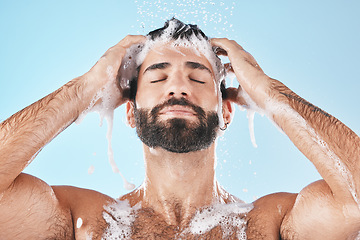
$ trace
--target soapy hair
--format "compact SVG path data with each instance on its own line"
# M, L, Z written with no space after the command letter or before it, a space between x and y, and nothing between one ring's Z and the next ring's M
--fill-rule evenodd
M186 40L190 41L193 36L197 37L200 40L204 40L202 39L208 40L208 38L197 25L190 24L186 24L175 18L173 18L167 21L166 21L163 27L152 31L148 33L148 35L151 40L155 40L162 37L163 34L167 33L171 36L172 40L177 40L179 39ZM171 32L167 32L167 30L171 28L170 27L171 24L173 24L173 29L172 27Z
M227 98L226 97L225 84L225 73L224 68L219 57L215 53L209 42L209 38L202 31L197 25L190 24L186 24L175 18L173 18L165 22L164 26L158 29L152 31L147 34L148 44L142 47L138 52L138 60L136 68L136 75L132 77L129 83L129 91L128 96L131 100L135 100L137 89L137 80L139 72L142 62L149 50L155 43L160 42L164 42L164 43L172 41L176 45L188 47L195 47L201 54L205 55L211 64L213 68L214 73L216 82L220 84L220 89L223 99Z

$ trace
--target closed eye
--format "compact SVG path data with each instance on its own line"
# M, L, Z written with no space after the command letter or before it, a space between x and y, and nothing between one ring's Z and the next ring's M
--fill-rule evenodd
M154 80L149 83L154 83L161 82L166 80L166 78L162 79L156 80Z
M190 80L201 84L205 84L205 82L194 79L190 78Z

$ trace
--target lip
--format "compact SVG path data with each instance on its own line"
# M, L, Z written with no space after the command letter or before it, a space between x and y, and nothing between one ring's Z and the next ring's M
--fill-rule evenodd
M193 110L189 108L184 106L176 105L177 106L172 106L166 107L159 112L160 115L177 116L195 116L196 114Z

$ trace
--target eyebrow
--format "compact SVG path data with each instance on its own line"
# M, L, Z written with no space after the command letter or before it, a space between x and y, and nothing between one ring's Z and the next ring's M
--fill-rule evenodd
M185 66L190 68L192 69L196 69L205 70L209 72L211 74L212 74L211 70L207 67L204 65L200 63L196 62L187 61L185 64Z
M171 66L171 63L167 62L163 62L161 63L157 63L153 64L146 68L143 74L144 74L148 71L160 69L165 69ZM207 67L204 65L200 63L196 62L187 61L185 64L185 66L192 69L196 69L205 70L212 74L211 70Z
M158 63L150 65L150 66L145 69L144 73L151 70L162 69L164 69L172 65L168 62L161 62L163 63Z

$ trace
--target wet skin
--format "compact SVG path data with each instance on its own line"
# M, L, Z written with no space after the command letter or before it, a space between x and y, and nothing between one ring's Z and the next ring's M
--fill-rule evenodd
M319 110L314 111L314 106L298 96L280 82L266 76L251 55L235 42L227 39L212 39L212 44L222 48L229 59L240 85L239 89L228 89L229 98L223 101L223 117L225 122L230 122L232 111L231 103L245 104L236 91L245 90L260 108L266 108L270 100L279 102L296 112L327 145L347 168L354 188L349 188L349 179L341 175L327 154L298 121L281 109L270 116L315 166L324 179L306 186L299 194L278 193L265 196L254 202L254 208L246 215L248 239L354 239L360 228L360 210L351 190L357 191L360 180L358 168L360 142L359 137L334 117ZM128 47L144 41L144 36L128 36L106 53L88 73L71 81L58 90L2 122L0 130L0 239L84 239L88 236L99 240L108 225L103 218L104 206L115 203L115 199L95 191L66 186L50 186L39 179L21 172L43 146L74 121L88 106L98 91L111 82L116 89L115 76L108 72L108 68L118 69ZM160 149L150 149L144 145L146 178L142 187L120 198L128 201L131 206L141 203L141 209L133 226L134 232L133 238L172 238L188 225L197 209L216 203L230 203L237 200L221 188L214 178L215 144L204 150L185 154L176 154ZM187 49L180 49L185 55L167 48L162 48L163 54L152 52L148 54L141 68L136 103L138 107L149 108L172 97L183 97L206 110L217 111L219 105L211 66L205 57L196 55ZM163 110L160 117L161 122L174 117L183 118L190 122L197 122L196 116L187 108L177 106ZM123 99L119 88L117 105L126 104L126 114L129 125L134 127L133 103ZM219 227L207 233L214 238L222 237ZM82 226L77 227L78 218L82 219ZM157 68L163 63L170 63Z

